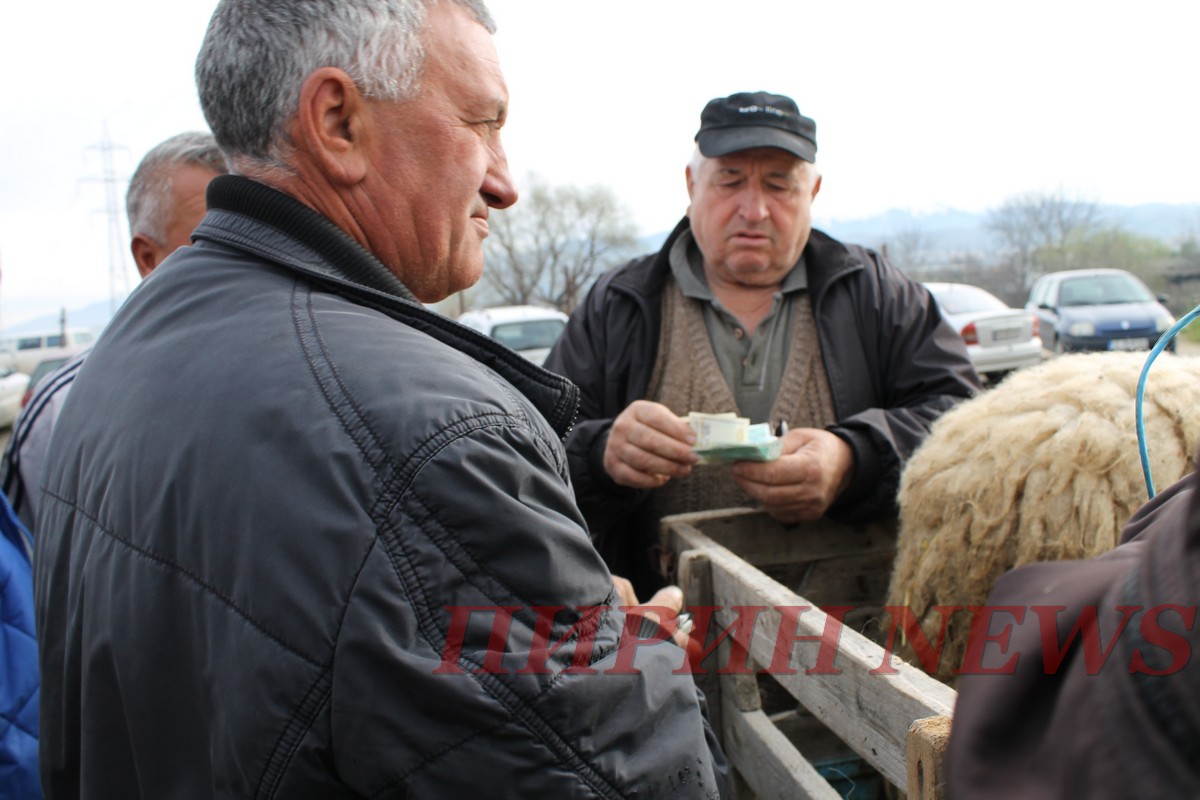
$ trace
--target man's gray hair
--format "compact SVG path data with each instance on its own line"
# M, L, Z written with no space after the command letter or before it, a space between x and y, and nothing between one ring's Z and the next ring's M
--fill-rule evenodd
M693 148L691 159L688 164L694 178L698 177L700 170L704 163L708 158L702 154L698 146ZM798 158L797 160L802 166L802 171L805 172L807 179L814 180L821 175L819 167L814 163L805 161Z
M220 174L229 172L227 163L212 134L205 132L185 132L171 137L154 147L143 157L130 181L126 196L126 208L131 235L143 234L159 244L165 243L172 199L174 171L179 167L192 166L208 169Z
M218 143L236 168L243 160L264 167L288 169L285 159L291 145L285 127L298 108L300 90L306 77L321 67L335 67L344 70L366 96L382 100L401 101L415 95L424 59L423 38L428 9L439 2L453 2L466 8L492 34L496 28L483 0L221 0L213 15L196 62L196 79L203 111Z

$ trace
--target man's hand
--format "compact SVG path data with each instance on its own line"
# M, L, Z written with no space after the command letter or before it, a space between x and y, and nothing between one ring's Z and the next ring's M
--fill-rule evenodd
M773 462L738 462L731 469L731 476L748 495L760 503L773 518L786 524L818 520L849 484L854 468L853 452L847 443L838 436L821 429L802 428L789 431L783 438L782 456Z
M629 405L615 420L610 431L603 457L604 468L617 485L641 489L651 489L661 487L673 478L687 476L698 459L692 450L696 437L690 426L664 405L639 399Z
M619 601L622 606L634 606L638 603L635 591L630 581L624 577L612 575L613 582Z
M675 643L687 651L689 642L690 625L684 625L679 613L683 607L683 591L678 586L668 586L661 589L646 603L628 607L625 612L631 616L645 617L652 620L672 636ZM623 580L614 576L614 581Z

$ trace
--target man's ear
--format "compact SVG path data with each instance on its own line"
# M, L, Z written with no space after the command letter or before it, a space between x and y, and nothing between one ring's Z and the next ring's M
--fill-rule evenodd
M812 190L811 199L815 199L820 190L822 183L822 176L819 174L813 184Z
M145 234L140 233L133 235L130 246L137 270L141 278L146 278L164 258L167 254L161 252L162 248Z
M292 139L297 148L307 154L307 160L332 183L347 185L359 183L367 173L368 160L363 150L365 99L348 74L339 68L323 67L310 74L302 84L298 110L291 122Z
M692 167L690 164L685 167L685 175L687 190L689 198L692 198L695 184L695 178Z

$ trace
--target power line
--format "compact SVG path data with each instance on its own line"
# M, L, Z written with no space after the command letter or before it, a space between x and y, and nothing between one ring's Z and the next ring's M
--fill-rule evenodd
M86 149L99 151L101 158L101 176L97 178L84 178L85 181L102 183L104 193L104 207L102 211L106 218L108 238L108 263L110 283L110 314L115 313L119 300L124 298L130 291L128 270L125 258L126 244L122 228L124 213L119 201L118 186L127 183L128 177L117 177L114 160L114 152L125 148L114 145L109 136L106 121L103 127L102 141Z

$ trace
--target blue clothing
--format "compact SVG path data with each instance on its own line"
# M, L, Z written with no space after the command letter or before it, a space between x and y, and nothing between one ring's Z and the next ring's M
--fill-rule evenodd
M34 622L31 556L32 539L13 511L6 498L0 495L0 797L4 800L23 800L42 797L37 764L39 681Z

